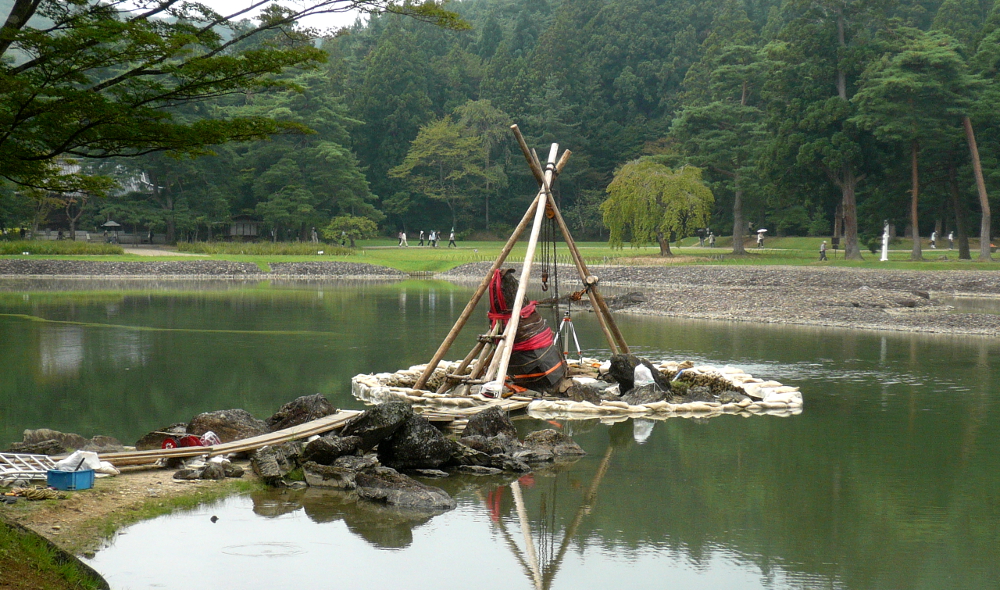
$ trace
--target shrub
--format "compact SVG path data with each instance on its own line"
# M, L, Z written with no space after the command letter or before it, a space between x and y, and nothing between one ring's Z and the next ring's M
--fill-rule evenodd
M125 250L119 245L101 242L95 243L66 240L15 240L13 241L0 241L0 255L20 255L27 251L32 255L123 255Z

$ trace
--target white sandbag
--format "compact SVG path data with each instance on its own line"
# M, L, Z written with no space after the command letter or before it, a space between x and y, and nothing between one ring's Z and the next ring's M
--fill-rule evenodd
M74 472L72 471L91 470L97 470L102 465L96 452L78 450L73 453L64 459L55 463L56 470Z
M634 387L639 387L655 383L651 371L644 364L638 364L634 370Z

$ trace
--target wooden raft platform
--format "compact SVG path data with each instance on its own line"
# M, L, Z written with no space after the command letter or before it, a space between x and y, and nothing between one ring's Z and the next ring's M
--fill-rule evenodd
M454 395L450 390L440 394L434 390L461 364L457 362L441 362L427 381L428 389L416 389L414 385L427 366L419 365L391 373L361 374L352 378L352 395L367 404L378 404L396 400L410 403L415 411L429 418L434 417L444 420L451 416L454 429L461 429L468 417L492 405L499 405L509 412L520 410L535 418L579 420L598 419L605 423L634 418L663 419L675 417L706 418L725 414L746 416L758 414L789 416L800 414L803 406L802 394L797 387L786 386L776 381L756 378L739 368L697 365L692 362L659 361L652 364L668 379L679 379L690 385L702 385L713 391L731 391L746 397L737 402L695 401L684 403L655 402L633 405L620 401L604 401L593 403L529 392L501 400L486 398L479 394ZM598 359L585 359L581 362L569 358L570 380L580 384L596 381Z

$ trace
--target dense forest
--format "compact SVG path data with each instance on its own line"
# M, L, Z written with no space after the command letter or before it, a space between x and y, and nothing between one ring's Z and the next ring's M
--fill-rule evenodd
M45 226L49 219L76 215L80 228L92 228L109 218L167 233L169 240L220 238L236 217L258 220L273 239L304 239L337 216L368 217L386 234L454 229L459 236L505 235L518 219L537 188L507 127L517 122L531 145L544 155L552 141L574 153L558 184L558 197L568 222L580 238L608 238L601 207L617 169L640 158L670 167L697 166L715 197L709 225L716 235L743 234L762 227L777 235L843 235L850 256L888 221L903 235L916 223L920 235L953 233L968 258L968 238L999 227L984 196L1000 190L1000 84L1000 0L463 0L446 5L470 26L449 29L399 15L373 16L331 36L297 40L320 48L327 58L319 66L286 68L280 78L284 86L180 106L172 116L220 118L253 114L291 123L269 140L226 143L199 157L174 157L164 153L80 163L87 170L119 179L107 197L66 201L9 189L0 198L0 225ZM982 182L977 182L975 152L981 162Z

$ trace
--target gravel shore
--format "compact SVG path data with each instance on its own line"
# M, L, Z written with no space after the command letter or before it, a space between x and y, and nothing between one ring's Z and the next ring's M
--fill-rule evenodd
M97 278L126 277L156 278L161 277L261 278L312 278L319 277L342 278L381 278L404 277L408 275L394 269L369 264L331 261L327 262L292 262L271 264L271 272L265 272L255 264L210 260L101 262L97 261L30 259L13 258L0 260L0 277L79 277L84 276Z
M908 271L830 267L752 266L594 266L589 269L606 286L642 292L645 301L618 310L627 313L721 320L830 326L867 329L1000 336L1000 315L993 313L958 313L950 303L952 297L996 298L1000 296L1000 271ZM460 280L480 279L490 267L490 263L474 263L455 268L440 276ZM560 281L564 292L578 288L579 281L571 267L559 267ZM1000 310L1000 299L995 307Z

